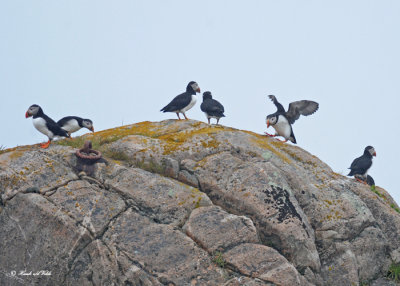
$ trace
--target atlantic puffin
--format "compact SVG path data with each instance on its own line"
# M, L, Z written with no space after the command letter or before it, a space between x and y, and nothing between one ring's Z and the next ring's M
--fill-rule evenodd
M61 119L57 122L58 125L70 135L84 127L93 132L94 132L93 123L90 119L85 119L75 116L68 116Z
M210 124L210 119L213 118L217 119L217 123L218 125L220 117L225 117L224 112L224 108L222 104L216 100L212 99L212 95L210 91L207 91L203 93L203 101L200 107L201 109L205 114L208 120L208 124Z
M371 146L367 146L364 150L364 151L363 155L359 157L354 160L353 161L349 169L351 170L347 176L353 176L360 182L365 183L368 178L368 174L367 176L368 171L372 165L372 162L373 156L376 156L376 152L374 148Z
M269 97L273 102L277 108L276 112L267 116L266 119L267 128L271 125L275 130L276 134L272 135L265 132L266 135L273 137L277 136L281 136L285 138L285 143L289 140L293 143L297 143L293 132L292 125L301 115L307 116L312 114L318 110L319 106L317 102L306 100L296 101L289 104L289 108L287 112L285 110L283 106L279 103L274 95L269 95Z
M174 112L177 114L179 121L180 119L179 113L182 113L184 115L185 119L188 119L185 114L185 112L192 108L195 104L197 100L196 93L200 93L200 89L197 83L193 81L189 82L189 83L186 88L186 92L183 93L177 96L167 105L160 110L160 111L165 112Z
M40 148L48 148L51 142L55 136L66 137L70 137L68 133L59 126L56 122L46 115L44 113L42 109L39 105L34 104L30 106L25 115L27 118L33 116L33 124L36 129L40 132L47 136L49 140L45 143L40 143Z

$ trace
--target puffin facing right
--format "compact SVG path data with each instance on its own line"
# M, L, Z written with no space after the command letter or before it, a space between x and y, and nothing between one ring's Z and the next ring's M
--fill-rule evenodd
M93 123L90 119L85 119L75 116L68 116L61 119L57 122L58 125L70 135L74 132L75 132L79 130L84 127L93 132L94 132Z
M48 143L41 143L40 146L42 148L48 148L51 142L55 136L66 137L70 137L68 133L64 130L53 120L45 114L42 109L39 105L34 104L30 106L25 115L27 118L33 116L33 124L36 129L40 132L48 137Z
M347 176L354 176L358 181L363 183L367 182L368 178L368 174L367 176L368 171L372 165L372 162L373 156L376 156L376 152L374 148L371 146L367 146L364 150L364 151L363 155L353 160L353 161L349 169L351 170ZM371 181L371 179L368 180Z
M185 119L188 119L185 114L185 112L192 108L195 104L197 100L196 93L200 93L200 89L197 83L193 81L190 81L186 88L186 92L183 93L177 96L167 105L160 110L160 111L165 112L173 112L177 114L179 121L180 119L179 113L182 113L184 115Z

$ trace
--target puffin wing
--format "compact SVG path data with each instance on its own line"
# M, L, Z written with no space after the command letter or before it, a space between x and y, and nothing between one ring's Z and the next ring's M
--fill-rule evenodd
M349 169L351 169L351 173L354 174L359 174L363 175L371 166L372 165L372 161L371 159L364 156L362 156L360 157L355 159L352 163Z
M187 106L191 101L191 95L185 92L175 97L170 103L160 110L160 111L167 112L173 112L181 109Z
M224 108L222 104L216 100L213 100L215 104L214 107L218 112L223 113L224 113Z
M203 112L212 113L224 114L224 109L223 105L218 102L217 100L210 99L203 101L203 102L200 107Z
M292 124L302 115L306 116L310 115L314 113L318 110L319 106L320 105L316 102L307 100L303 100L299 101L296 101L289 104L289 108L287 112L286 113L286 117L290 123L291 124Z
M274 95L270 95L267 97L269 97L277 108L278 113L279 112L283 112L284 114L285 110L284 107L279 103Z
M63 126L69 121L73 119L77 120L79 124L81 124L82 118L75 116L68 116L64 117L58 121L57 122L57 123L60 127Z
M43 114L43 118L45 119L47 128L55 135L60 136L66 137L70 137L65 130L62 129L54 120L47 116L48 115Z

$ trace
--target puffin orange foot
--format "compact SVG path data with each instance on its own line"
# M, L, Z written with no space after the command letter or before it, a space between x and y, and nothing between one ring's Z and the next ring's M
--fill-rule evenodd
M285 143L289 140L287 139L286 139L283 141L277 138L275 138L276 140L282 142L283 143Z
M40 147L46 149L44 148L48 148L50 145L51 141L49 140L48 142L44 143L40 143Z
M366 185L368 184L364 181L358 178L355 178L357 181Z
M273 135L266 132L263 132L267 135L265 136L274 137L278 135Z

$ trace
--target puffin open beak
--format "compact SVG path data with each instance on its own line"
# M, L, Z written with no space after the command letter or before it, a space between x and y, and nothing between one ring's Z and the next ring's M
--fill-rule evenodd
M267 120L266 124L267 122L267 128L269 128L270 124L269 120Z
M25 115L26 119L27 118L31 116L28 112L28 110Z

